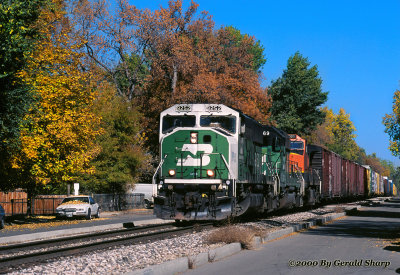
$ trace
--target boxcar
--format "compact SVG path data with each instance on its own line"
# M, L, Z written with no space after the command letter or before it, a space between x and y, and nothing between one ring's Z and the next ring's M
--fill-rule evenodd
M324 199L336 197L341 197L343 191L342 181L346 179L343 178L342 171L342 159L339 155L320 146L314 145L308 145L308 149L310 161L310 166L312 169L317 170L321 178L322 185L321 190L321 198Z

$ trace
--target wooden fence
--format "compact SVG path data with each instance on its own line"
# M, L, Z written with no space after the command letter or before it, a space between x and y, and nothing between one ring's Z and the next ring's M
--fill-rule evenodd
M22 191L15 191L11 192L7 192L7 193L0 192L0 203L4 209L7 216L10 216L16 214L23 214L27 212L27 193L26 193Z
M136 208L144 208L144 201L145 195L140 193L136 194L123 194L119 195L111 194L92 194L93 198L99 205L103 211L118 211ZM28 203L27 194L22 191L15 191L6 193L0 192L0 203L3 207L7 216L22 215L26 215L28 212ZM38 195L32 199L32 205L31 214L36 215L51 215L56 213L57 206L59 206L66 195Z
M3 207L7 216L20 215L20 214L25 215L28 211L28 202L27 193L20 191L14 191L5 193L0 191L0 203ZM64 195L39 195L33 198L32 204L32 208L31 213L35 215L39 215L54 214L56 208L62 201L66 196Z

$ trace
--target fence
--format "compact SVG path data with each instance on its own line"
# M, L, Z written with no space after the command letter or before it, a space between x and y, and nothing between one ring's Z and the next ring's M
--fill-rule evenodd
M15 191L11 192L7 192L7 193L0 192L0 203L4 209L7 216L8 215L21 214L26 213L27 209L27 195L25 192L21 191Z
M145 195L140 193L136 193L134 194L124 194L120 195L116 194L94 194L92 195L94 199L99 205L103 211L118 211L131 209L138 208L144 208L145 206L144 201Z
M120 195L116 194L92 194L94 199L99 205L102 211L118 211L137 208L145 208L144 200L145 194L124 194ZM6 216L23 215L28 213L28 203L26 193L22 192L9 192L7 194L0 192L0 203L5 210ZM57 206L60 205L65 195L40 195L33 198L31 213L35 215L50 215L55 214Z
M32 214L37 215L48 215L55 214L55 209L60 205L62 201L66 196L64 195L50 195L46 196L42 195L38 195L40 196L36 196L33 200L32 207Z

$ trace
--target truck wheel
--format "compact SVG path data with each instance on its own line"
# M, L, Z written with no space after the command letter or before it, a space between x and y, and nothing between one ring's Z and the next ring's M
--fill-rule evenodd
M100 209L98 209L96 215L94 217L96 218L100 218Z
M86 216L86 220L91 220L92 216L91 215L91 209L89 208Z

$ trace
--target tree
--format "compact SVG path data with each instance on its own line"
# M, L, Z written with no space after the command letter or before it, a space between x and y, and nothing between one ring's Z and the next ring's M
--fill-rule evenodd
M357 155L358 147L355 141L356 136L354 133L356 129L350 119L350 115L346 113L344 109L340 108L338 115L333 115L333 123L329 125L327 130L330 133L332 142L327 145L329 149L339 154L345 158L351 160L355 160ZM329 116L332 116L330 113ZM331 112L331 110L328 111Z
M393 100L393 107L392 105L393 112L390 114L386 114L383 119L383 123L385 127L385 133L387 133L388 134L390 139L389 144L389 149L392 153L392 155L396 156L400 156L400 91L398 90L394 93Z
M122 193L136 182L139 175L150 166L149 161L149 157L146 153L143 145L145 138L140 130L140 116L132 102L128 102L119 96L115 96L115 87L106 81L102 81L98 87L100 95L95 105L96 114L102 118L101 126L105 131L97 138L96 142L102 149L99 155L94 158L91 163L95 168L94 174L81 174L78 180L83 186L84 190L97 193Z
M327 107L320 108L324 115L325 118L323 123L319 125L309 134L304 136L310 144L313 144L327 147L327 145L333 143L332 139L332 135L328 130L330 126L331 125L332 125L334 121L335 115L332 110Z
M16 74L25 66L26 58L31 53L35 43L40 36L34 24L38 18L40 10L44 6L48 5L47 1L38 0L26 1L17 1L1 1L0 6L0 179L0 190L8 190L13 188L17 182L17 176L16 172L11 166L11 159L20 146L20 141L19 136L21 123L25 114L32 105L33 99L29 92L30 87L19 80Z
M262 45L253 38L231 27L215 30L214 23L207 11L197 14L198 6L193 0L187 10L183 10L181 0L169 1L167 8L161 8L153 12L147 9L141 10L123 1L118 1L118 12L111 14L106 9L103 1L98 1L92 4L88 1L79 1L74 10L81 33L88 39L86 45L89 57L99 66L103 68L116 86L119 95L136 104L144 116L142 123L148 138L148 146L156 153L158 149L157 129L159 113L164 109L176 103L222 103L239 109L262 122L268 122L270 102L259 81L259 70L265 62Z
M272 82L268 92L272 100L272 105L270 109L271 115L271 119L275 121L279 127L289 133L308 134L324 121L324 113L318 107L327 101L327 92L323 92L321 87L322 81L318 74L317 66L315 65L309 68L310 62L297 51L294 55L289 58L287 65L287 69L284 70L282 77Z
M340 107L339 113L335 114L331 109L325 107L320 110L324 113L325 121L316 128L310 135L306 136L309 142L315 144L326 147L338 154L347 159L364 163L365 156L365 151L361 148L359 148L355 140L356 135L355 134L356 129L350 119L350 115L346 113L344 109Z
M376 153L372 153L372 154L367 156L365 160L365 164L371 166L373 170L379 173L380 175L385 176L390 176L390 168L384 166L381 159L376 156Z
M247 34L242 34L239 29L232 26L228 26L221 29L223 31L230 37L227 41L228 43L223 46L227 49L234 47L242 48L242 44L246 48L246 52L252 56L252 62L247 64L243 64L244 67L251 68L259 74L261 69L266 62L267 61L264 55L264 47L262 46L260 41L255 41L255 39ZM236 62L241 60L237 58L233 58L230 62ZM250 43L246 42L250 40Z
M53 0L51 9L43 9L37 23L42 38L33 52L29 57L26 67L18 74L22 81L33 88L31 93L38 101L24 118L24 123L21 129L21 138L22 150L13 158L13 167L26 174L26 188L29 194L44 186L56 186L63 183L72 181L77 172L93 172L93 168L89 164L90 160L99 152L99 147L94 144L94 140L101 132L99 125L100 119L93 114L93 104L96 97L95 83L93 83L91 74L83 69L81 48L84 46L81 37L73 36L71 31L72 27L65 13L62 0Z

